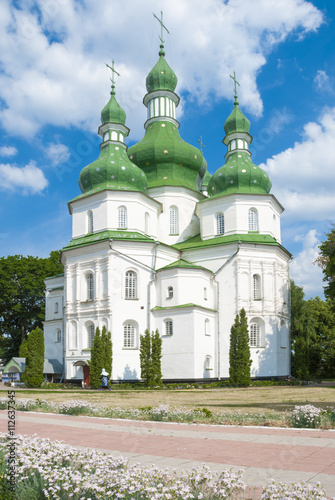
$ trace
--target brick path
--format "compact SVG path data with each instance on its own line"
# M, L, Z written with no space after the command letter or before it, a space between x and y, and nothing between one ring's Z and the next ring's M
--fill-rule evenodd
M224 467L244 470L243 479L246 484L256 488L272 482L273 479L280 481L304 481L312 483L321 482L330 497L335 496L335 431L331 430L326 431L251 427L215 426L188 424L130 421L89 417L82 417L26 412L16 412L16 430L17 434L36 435L54 440L62 440L71 445L92 448L128 457L131 463L154 464L163 469L187 469L206 463L212 470L219 471ZM7 424L7 412L0 411L0 431L6 432Z

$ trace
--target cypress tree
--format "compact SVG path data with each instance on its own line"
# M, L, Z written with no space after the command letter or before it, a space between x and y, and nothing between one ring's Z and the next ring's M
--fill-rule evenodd
M148 329L146 329L144 335L140 335L140 357L141 377L144 381L145 385L151 385L153 377L152 369L151 354L151 337L150 333Z
M112 350L111 333L107 331L106 326L103 326L101 336L101 342L103 354L103 366L111 378L112 368Z
M236 384L246 386L250 385L251 381L250 376L250 367L252 362L250 358L249 335L245 310L241 309L240 314L237 314L235 318L234 324L231 329L229 359L230 364L229 371L229 379L231 384Z
M28 352L29 352L27 339L24 339L21 344L19 348L19 357L25 358L27 363ZM20 375L20 379L21 381L26 383L26 371Z
M158 328L154 334L152 331L151 340L151 352L152 374L152 383L156 385L161 385L162 383L161 363L162 351L162 340L159 333Z
M99 327L97 327L95 333L93 345L91 351L91 359L89 363L90 369L90 383L92 389L98 389L101 384L100 375L101 377L101 372L104 367L103 365L104 361L104 354L101 340L101 336Z
M29 334L27 338L27 345L22 348L26 350L26 362L25 377L24 375L25 382L28 387L40 387L43 382L44 378L44 335L42 330L38 327L36 329L32 330Z

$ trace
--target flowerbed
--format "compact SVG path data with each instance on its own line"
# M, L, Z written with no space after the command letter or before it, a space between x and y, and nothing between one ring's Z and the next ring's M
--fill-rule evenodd
M16 436L16 461L17 475L16 486L14 494L9 491L7 479L7 450L8 440L6 434L0 433L0 497L9 500L30 500L35 499L60 500L83 500L114 499L137 500L212 500L241 498L240 494L245 490L245 485L241 479L242 471L237 473L224 469L219 476L211 471L205 466L180 473L163 471L153 465L149 468L138 465L128 466L127 459L120 457L115 458L107 454L91 450L80 450L58 441L54 442L36 437ZM261 498L265 500L283 499L287 498L315 500L325 499L326 495L320 485L314 486L297 483L274 484L263 489Z
M81 400L71 400L60 403L54 403L44 399L16 399L16 409L23 411L39 411L75 415L90 415L100 417L128 419L135 420L195 423L205 423L223 425L252 425L281 426L301 428L335 428L335 408L320 409L310 405L296 406L291 413L287 412L283 414L275 413L254 413L242 410L217 413L213 413L206 408L186 409L187 408L165 405L161 405L154 407L148 406L135 409L127 409ZM0 409L6 409L8 404L8 398L0 398Z

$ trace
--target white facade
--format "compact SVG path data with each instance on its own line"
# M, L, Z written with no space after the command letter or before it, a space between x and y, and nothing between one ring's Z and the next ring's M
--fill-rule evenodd
M163 342L162 372L164 380L192 380L229 377L229 348L230 330L236 314L244 306L253 336L251 345L252 377L285 376L289 375L289 279L288 268L289 254L280 246L280 204L270 195L231 195L196 203L192 191L163 187L153 191L157 198L138 193L103 191L70 203L73 220L73 244L63 250L64 277L60 276L47 280L45 336L47 358L57 359L64 364L64 379L83 379L83 366L90 358L90 336L96 327L105 325L112 335L113 349L113 380L140 380L139 337L147 329L160 331ZM173 199L178 199L178 223L186 237L175 236L175 241L184 241L200 231L202 239L181 250L166 244L170 237L170 221L167 213ZM259 233L272 236L277 240L273 244L244 242L243 237L248 236L248 211L255 208L258 215ZM118 230L117 211L121 205L127 208L127 226ZM225 216L225 234L218 235L216 229L216 214L221 210ZM241 241L221 243L216 238L241 234ZM93 217L93 233L88 233L87 214L91 210ZM150 232L145 235L145 213L150 214ZM195 267L184 267L181 259ZM177 262L176 267L164 267Z

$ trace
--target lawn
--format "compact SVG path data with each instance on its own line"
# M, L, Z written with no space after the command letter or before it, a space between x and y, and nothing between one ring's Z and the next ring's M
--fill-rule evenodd
M204 407L215 413L226 411L246 411L255 413L274 412L282 413L288 410L293 410L296 405L310 404L320 408L335 407L335 384L333 386L322 387L308 386L285 386L240 388L171 390L117 390L103 392L87 390L38 390L16 389L16 399L25 398L41 398L54 402L61 402L74 399L88 401L94 403L101 403L126 409L160 405L181 406L187 409Z

